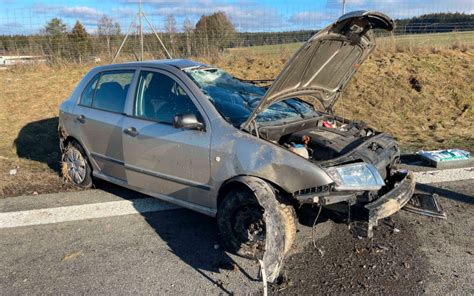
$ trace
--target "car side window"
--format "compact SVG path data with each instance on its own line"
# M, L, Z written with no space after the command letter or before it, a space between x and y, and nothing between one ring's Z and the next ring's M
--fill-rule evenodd
M176 115L189 114L195 114L197 118L203 120L197 108L185 91L177 82L170 77L161 73L146 71L141 71L140 73L134 109L134 116L140 117L146 119L168 124L172 124L173 120Z
M94 76L94 77L87 85L83 92L82 92L80 100L80 105L86 106L90 107L91 106L98 80L99 80L100 74L98 74Z
M114 71L102 73L95 88L95 91L92 102L92 107L103 110L119 113L123 113L128 90L130 84L133 78L134 72L133 70L127 70L125 71Z

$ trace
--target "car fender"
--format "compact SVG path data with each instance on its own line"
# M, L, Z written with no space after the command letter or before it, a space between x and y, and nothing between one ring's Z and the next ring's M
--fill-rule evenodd
M217 128L213 129L211 148L211 173L214 185L213 187L219 189L223 183L236 176L254 176L266 180L276 185L290 194L300 190L331 184L333 181L325 172L322 168L306 159L275 144L256 137L243 131L238 130L232 127L225 127L226 123Z

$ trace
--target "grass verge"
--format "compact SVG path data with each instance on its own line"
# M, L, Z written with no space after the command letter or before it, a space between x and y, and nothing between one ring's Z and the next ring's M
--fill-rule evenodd
M417 49L380 47L360 69L336 106L336 112L347 118L366 121L369 125L392 134L397 138L405 149L411 150L455 147L470 149L474 146L473 134L474 122L473 110L474 96L474 51L470 48L443 48L434 50L430 47ZM93 65L71 65L50 66L42 65L14 68L0 73L0 197L71 190L64 186L59 174L59 154L57 132L58 106L70 93L84 75ZM283 49L278 52L256 54L250 51L232 52L209 59L196 58L203 62L223 68L238 77L248 79L263 79L275 77L291 55L291 50ZM16 174L10 175L11 169L16 169Z

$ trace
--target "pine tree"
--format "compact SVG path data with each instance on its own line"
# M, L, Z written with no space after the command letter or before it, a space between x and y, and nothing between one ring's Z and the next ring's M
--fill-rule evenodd
M90 42L89 35L83 25L77 20L72 30L70 35L70 39L72 44L72 57L81 62L84 57L91 52L91 46Z
M47 23L42 31L43 34L47 36L47 44L48 50L46 50L46 54L51 54L56 57L62 56L65 51L65 46L67 42L66 36L66 32L67 28L65 23L59 18L53 18Z

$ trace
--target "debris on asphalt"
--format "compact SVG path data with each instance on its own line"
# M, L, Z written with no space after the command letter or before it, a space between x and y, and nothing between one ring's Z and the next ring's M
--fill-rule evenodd
M80 251L75 251L73 252L72 252L68 254L67 254L63 257L61 261L68 261L73 259L77 257L83 253Z
M214 250L218 250L220 247L220 245L218 244L214 244Z
M316 245L315 232L315 230L317 222L322 210L322 209L321 205L318 210L318 212L314 220L312 227L311 238L313 245L314 248L317 249L321 257L325 256L324 255L324 250Z
M438 195L436 194L425 194L415 193L410 200L403 208L405 210L412 213L423 215L431 217L443 219L447 219L446 213L443 210L437 199Z
M422 238L418 237L409 225L409 219L401 219L399 215L392 220L402 232L393 236L393 227L387 223L380 223L372 240L359 239L348 231L346 223L332 223L331 234L318 240L318 245L326 250L325 257L318 257L318 251L310 242L301 253L296 253L288 258L285 270L289 279L295 284L280 291L281 286L270 286L270 293L274 295L324 295L328 294L345 295L353 294L370 295L403 295L422 294L423 286L416 283L421 280L426 280L428 276L427 269L428 263L427 259L420 250L422 243ZM309 224L307 232L311 231ZM353 246L349 250L348 246Z
M258 260L258 261L260 265L260 274L262 279L263 287L263 295L266 296L268 295L268 290L267 277L264 263L262 260Z
M389 249L389 248L381 244L376 244L373 246L373 250L374 248L376 253L384 251L388 251Z

